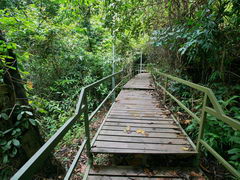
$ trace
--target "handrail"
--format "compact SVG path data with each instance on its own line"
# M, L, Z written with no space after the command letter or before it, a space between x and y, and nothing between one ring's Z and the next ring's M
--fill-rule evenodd
M90 161L91 160L90 145L89 120L91 120L96 113L104 103L111 95L116 89L119 85L119 84L113 89L112 90L98 107L94 111L88 119L88 116L87 97L86 97L88 90L111 78L116 76L119 74L123 73L123 69L122 71L115 73L114 73L99 80L93 83L82 88L80 94L76 107L74 115L68 120L66 121L62 127L58 129L56 133L33 155L14 175L11 179L11 180L22 179L31 179L31 178L35 172L39 169L50 154L51 152L56 146L73 125L80 117L82 113L84 113L85 133L86 138L83 142L76 156L65 177L65 179L69 179L77 162L80 157L84 147L86 146L87 148L87 153L89 157Z
M232 173L235 177L240 178L240 172L239 172L230 164L224 159L209 145L203 140L203 137L205 126L207 122L207 113L226 123L234 129L240 131L240 122L226 115L225 114L221 106L218 102L216 98L216 97L211 89L191 82L160 72L155 68L154 67L153 75L154 81L155 79L155 84L160 87L163 91L164 93L164 98L163 96L164 102L166 98L166 94L170 96L175 102L196 120L200 124L198 137L197 142L197 150L199 153L201 150L201 146L203 145L221 164ZM200 118L198 117L188 108L179 100L172 94L168 91L167 92L168 82L169 79L188 86L192 88L200 91L204 93L204 100L202 109L202 113ZM164 77L165 82L163 86L162 84L157 82L156 74L161 76ZM198 156L200 156L200 152L199 154Z

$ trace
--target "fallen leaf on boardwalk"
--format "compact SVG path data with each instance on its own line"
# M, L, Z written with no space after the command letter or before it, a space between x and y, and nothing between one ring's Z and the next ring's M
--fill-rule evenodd
M145 136L149 136L149 135L146 131L144 134Z
M124 132L129 134L130 132L131 134L131 128L132 127L128 126L124 129Z
M187 147L183 147L182 150L185 151L189 151L189 148Z
M146 135L144 136L149 136L149 134L142 129L138 129L137 128L136 133Z
M168 144L174 144L172 142L168 142Z
M136 133L141 134L143 134L144 136L145 132L143 129L138 129L137 128Z

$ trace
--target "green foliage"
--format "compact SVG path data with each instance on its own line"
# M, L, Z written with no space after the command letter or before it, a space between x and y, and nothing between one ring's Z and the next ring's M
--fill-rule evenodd
M236 64L238 60L239 54L237 50L239 42L239 36L240 32L238 27L240 22L240 11L236 9L233 5L240 6L234 1L212 1L202 6L191 17L187 17L184 19L184 23L178 19L172 24L159 30L155 30L152 38L155 45L172 51L172 55L178 58L172 59L174 65L178 64L178 67L183 67L182 72L188 75L193 81L205 83L219 81L224 82L228 81L233 83L240 71L239 67L233 67L232 64Z
M0 113L0 120L3 121L7 121L11 118L12 118L16 119L16 121L12 126L12 128L6 130L0 131L0 143L1 161L5 164L9 162L10 158L14 158L17 154L18 150L21 145L20 140L21 142L21 135L28 129L30 124L34 125L32 126L37 126L39 123L33 115L31 107L22 105L17 105L12 109L6 109Z

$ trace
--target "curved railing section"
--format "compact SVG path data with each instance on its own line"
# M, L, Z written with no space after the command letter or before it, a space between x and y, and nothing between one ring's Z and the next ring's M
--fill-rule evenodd
M31 178L41 167L46 159L50 156L51 152L57 145L67 132L71 129L75 122L79 120L81 115L84 115L85 139L82 143L69 169L68 170L64 179L66 180L70 179L74 169L85 147L87 151L87 155L89 159L89 164L91 164L93 159L92 158L91 149L90 134L89 123L98 111L107 100L112 96L115 91L120 85L122 81L115 86L115 77L123 73L123 70L119 72L114 73L99 80L93 83L82 88L80 94L76 107L74 115L64 123L64 125L59 129L57 131L35 154L23 165L11 179L13 180L20 179L26 180ZM114 83L113 89L109 93L96 109L89 116L88 105L87 95L90 89L91 89L108 80L112 78L112 83Z
M163 90L163 100L165 104L166 99L166 95L170 96L173 100L191 116L199 123L199 132L197 142L197 151L200 152L201 150L201 146L203 146L232 174L236 177L240 179L240 172L238 171L230 164L217 153L207 142L203 140L203 137L205 126L207 122L207 114L209 114L224 122L230 126L234 129L240 131L240 122L224 114L224 113L221 106L218 102L216 98L216 97L211 89L191 82L172 76L158 71L157 69L154 69L152 74L156 84L158 86ZM204 98L201 117L199 117L193 112L188 108L179 100L172 94L168 91L169 80L171 80L185 85L202 92L203 94L204 92ZM160 77L163 82L161 83L157 82L157 77Z

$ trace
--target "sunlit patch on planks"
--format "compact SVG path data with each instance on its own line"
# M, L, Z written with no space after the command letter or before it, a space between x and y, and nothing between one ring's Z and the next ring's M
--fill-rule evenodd
M189 141L188 137L184 134L182 129L169 114L168 110L160 108L157 100L153 95L153 90L139 90L140 85L136 89L132 88L122 90L119 94L115 102L112 106L108 114L96 135L91 150L94 153L126 153L149 154L196 154L196 151ZM146 73L142 73L143 75L141 81L147 81L149 82L144 84L150 84L150 76ZM127 84L132 81L131 79Z

